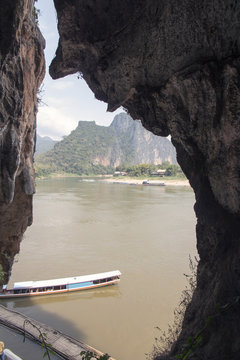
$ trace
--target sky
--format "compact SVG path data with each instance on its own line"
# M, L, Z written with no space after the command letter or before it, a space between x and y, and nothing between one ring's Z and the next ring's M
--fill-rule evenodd
M78 121L82 120L91 121L95 121L98 125L109 126L115 115L123 111L121 108L113 113L107 112L107 104L96 99L86 83L83 79L78 79L76 74L67 76L67 77L55 80L51 79L48 70L49 65L54 57L58 42L57 21L56 12L54 7L53 0L38 0L35 4L36 8L40 10L39 21L39 27L46 41L45 57L46 59L46 75L43 81L41 96L43 104L39 108L37 119L37 131L40 136L48 136L56 140L60 140L63 136L68 134L77 127Z

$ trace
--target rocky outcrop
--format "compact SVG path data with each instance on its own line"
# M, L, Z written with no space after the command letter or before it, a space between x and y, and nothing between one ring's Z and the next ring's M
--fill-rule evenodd
M43 52L44 40L36 24L32 0L17 0L15 1L0 1L1 10L0 15L0 139L0 246L0 262L6 275L4 280L6 281L10 270L14 255L18 252L22 236L26 228L32 221L32 197L35 187L34 182L33 157L36 126L37 98L37 92L45 72L45 65Z
M240 83L239 79L240 65L240 32L239 28L240 4L237 0L224 0L202 1L188 0L178 1L174 0L164 1L146 0L130 1L95 0L83 1L54 0L58 15L60 39L56 55L49 69L53 79L80 71L97 98L106 102L110 111L122 105L127 109L133 118L140 119L145 127L157 135L166 136L170 134L177 151L177 159L189 180L196 194L195 210L197 217L197 247L200 258L197 276L197 287L191 303L187 308L180 337L167 356L158 355L157 359L170 359L181 353L192 359L237 360L240 353L239 326L240 304L240 246L240 164L239 160L240 146Z
M115 116L110 126L110 129L114 129L116 134L113 150L115 154L115 160L112 165L115 167L124 164L161 164L167 161L172 164L176 164L176 153L175 149L171 143L167 138L157 136L143 128L140 121L133 121L131 117L125 113L121 113Z

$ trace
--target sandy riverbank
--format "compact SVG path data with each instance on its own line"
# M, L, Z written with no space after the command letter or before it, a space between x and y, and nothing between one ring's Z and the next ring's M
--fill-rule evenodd
M106 178L108 179L103 179L102 181L110 183L129 184L129 185L134 184L138 185L142 185L143 181L148 181L149 184L155 184L157 185L163 183L167 186L190 186L189 181L186 179L170 180L172 179L154 180L146 180L140 179L142 180L130 178L120 178L122 179L114 178Z

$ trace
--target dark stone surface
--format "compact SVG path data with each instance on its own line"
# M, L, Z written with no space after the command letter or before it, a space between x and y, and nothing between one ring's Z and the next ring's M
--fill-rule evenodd
M230 360L238 360L240 355L240 308L239 304L240 286L240 252L239 248L240 232L240 164L239 160L240 150L240 81L239 38L240 2L235 0L204 0L200 2L194 0L170 1L142 0L133 1L127 0L90 0L86 2L82 0L54 0L58 15L60 40L56 55L50 68L50 73L54 79L80 71L97 98L108 103L109 110L113 110L122 105L127 109L132 117L141 120L144 126L155 134L165 136L171 134L173 142L176 148L178 161L193 187L196 197L195 211L197 216L197 247L200 258L197 277L197 287L185 315L182 331L177 342L172 348L168 357L159 355L157 359L172 358L181 352L182 347L190 336L196 336L200 330L202 338L199 344L189 358L193 359Z
M20 243L26 227L32 223L32 196L35 190L34 179L33 159L35 128L35 120L37 108L37 91L45 74L45 67L43 51L45 44L44 40L35 22L33 15L33 2L29 0L4 1L0 0L0 119L0 262L6 275L4 280L7 280L15 254L19 251Z

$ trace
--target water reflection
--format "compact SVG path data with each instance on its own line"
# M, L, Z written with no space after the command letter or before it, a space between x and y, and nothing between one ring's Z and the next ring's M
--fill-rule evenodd
M86 290L69 293L58 294L35 296L37 297L29 297L10 299L12 300L6 299L1 300L1 304L10 309L17 309L29 307L38 305L40 306L45 304L64 303L69 306L71 302L78 301L88 301L94 299L101 298L120 297L121 293L119 285L115 284L117 285L108 286L107 289L102 288Z

